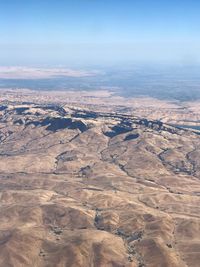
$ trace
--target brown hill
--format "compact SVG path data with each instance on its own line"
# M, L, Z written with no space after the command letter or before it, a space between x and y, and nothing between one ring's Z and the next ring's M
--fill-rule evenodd
M55 105L39 105L34 104L18 105L11 104L0 111L0 235L0 267L62 267L66 266L97 267L198 267L200 260L200 149L200 137L198 133L175 128L157 121L151 121L114 113L99 113L73 109L64 109Z

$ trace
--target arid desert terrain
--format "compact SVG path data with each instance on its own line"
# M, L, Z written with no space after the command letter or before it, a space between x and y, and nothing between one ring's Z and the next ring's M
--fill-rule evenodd
M18 98L10 93L3 98L0 112L0 267L138 267L199 267L200 253L200 136L198 131L188 130L174 127L159 120L152 120L141 115L123 111L119 106L111 108L95 103L86 104L82 103L78 106L77 102L70 105L54 99L38 99L24 93Z

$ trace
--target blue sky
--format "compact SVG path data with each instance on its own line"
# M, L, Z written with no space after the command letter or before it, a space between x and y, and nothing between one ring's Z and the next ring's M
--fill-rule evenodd
M0 0L0 64L15 65L38 64L62 64L66 65L75 64L108 64L122 63L128 62L132 63L137 62L161 62L196 63L200 61L200 1L196 0L158 0L69 0L4 0Z

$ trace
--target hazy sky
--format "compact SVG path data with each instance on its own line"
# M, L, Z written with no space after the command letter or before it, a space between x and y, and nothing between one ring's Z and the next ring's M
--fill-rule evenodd
M11 65L42 64L64 64L68 65L73 64L108 63L113 64L123 62L163 62L194 63L200 62L200 0L143 0L0 0L0 65L6 64Z

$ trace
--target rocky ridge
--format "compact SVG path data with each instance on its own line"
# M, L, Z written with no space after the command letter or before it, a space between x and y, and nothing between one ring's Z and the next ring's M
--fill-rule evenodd
M173 127L158 121L152 121L128 115L109 112L97 112L53 104L48 105L10 103L0 108L0 266L5 267L45 266L52 267L76 266L148 267L198 267L200 260L200 198L200 137L198 133Z

